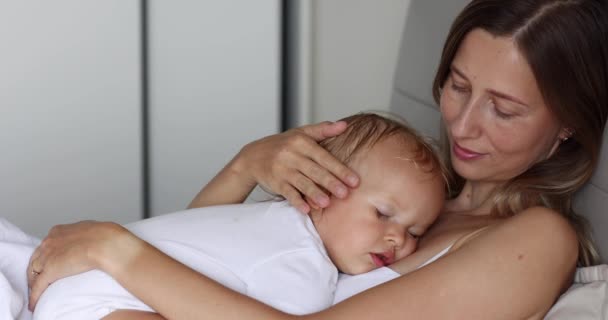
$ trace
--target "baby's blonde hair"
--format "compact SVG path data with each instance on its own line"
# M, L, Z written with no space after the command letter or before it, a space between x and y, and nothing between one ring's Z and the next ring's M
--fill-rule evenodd
M339 160L348 165L352 162L354 157L358 155L363 151L371 149L377 143L390 137L398 138L403 144L403 148L407 150L411 156L407 158L415 163L417 168L428 173L435 173L439 174L447 187L448 176L446 167L435 151L434 142L428 138L424 138L408 125L405 120L395 115L388 113L359 113L340 120L347 122L348 126L344 132L337 136L323 140L320 144Z

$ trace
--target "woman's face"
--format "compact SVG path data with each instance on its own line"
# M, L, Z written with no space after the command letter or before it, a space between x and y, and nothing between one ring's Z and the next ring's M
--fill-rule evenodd
M440 101L440 107L450 143L452 164L457 173L469 181L488 181L500 183L512 178L525 171L534 164L549 157L555 150L565 133L557 119L545 104L532 72L526 60L519 52L510 38L496 37L481 29L475 29L468 34L460 45L451 66L451 71L443 86Z

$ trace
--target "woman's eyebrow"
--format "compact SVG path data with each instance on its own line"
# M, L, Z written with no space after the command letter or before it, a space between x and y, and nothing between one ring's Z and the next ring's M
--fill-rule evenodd
M492 89L488 89L488 92L497 97L508 100L527 107L529 105L528 104L517 98L512 96ZM468 81L470 81L469 80L463 72L459 70L456 66L453 65L449 68L460 77Z
M462 71L459 70L456 66L452 65L450 67L451 71L455 73L460 77L468 81L470 81L469 80Z
M516 103L527 107L528 105L528 104L512 96L490 89L487 91L500 98L504 99L509 100Z

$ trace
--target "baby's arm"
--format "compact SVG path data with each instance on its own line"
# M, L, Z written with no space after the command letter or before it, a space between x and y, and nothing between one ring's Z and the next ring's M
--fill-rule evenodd
M101 319L104 320L165 320L167 319L157 313L147 312L143 311L127 310L118 310Z

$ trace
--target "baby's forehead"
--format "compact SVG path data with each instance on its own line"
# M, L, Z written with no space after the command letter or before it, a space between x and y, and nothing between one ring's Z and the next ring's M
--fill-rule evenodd
M376 155L388 160L404 161L403 165L413 165L420 169L431 166L432 168L439 160L434 150L431 149L413 137L409 136L399 135L400 136L388 137L378 141L372 145L368 146L359 150L355 156L361 155L361 160L364 161L371 156Z
M352 154L352 158L363 157L372 154L379 153L401 157L413 157L421 151L417 147L418 144L415 138L409 135L403 134L391 134L393 135L379 137L379 138L362 145Z

